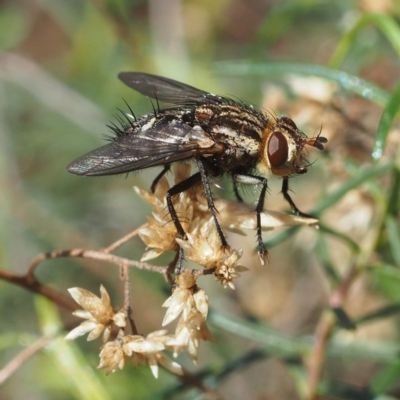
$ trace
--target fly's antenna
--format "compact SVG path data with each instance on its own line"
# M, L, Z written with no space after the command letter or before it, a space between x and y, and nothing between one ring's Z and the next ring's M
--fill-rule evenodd
M322 125L317 136L313 138L307 139L304 140L305 144L309 145L316 148L320 150L324 150L324 143L325 145L328 141L329 140L325 137L321 136L322 130Z

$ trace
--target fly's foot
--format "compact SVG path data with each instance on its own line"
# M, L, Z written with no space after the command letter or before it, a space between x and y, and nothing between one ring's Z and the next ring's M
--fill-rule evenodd
M223 250L226 255L229 255L231 251L231 246L226 243L221 245L221 249Z
M269 253L267 249L263 246L262 245L262 249L260 246L258 253L259 258L262 266L269 263Z

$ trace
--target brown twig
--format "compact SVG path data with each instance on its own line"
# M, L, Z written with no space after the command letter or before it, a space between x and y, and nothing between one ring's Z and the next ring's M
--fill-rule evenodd
M133 335L137 335L138 331L134 320L132 317L130 302L131 298L130 293L129 269L127 265L125 265L121 267L121 276L124 282L124 303L123 307L126 311L127 312L127 316L131 329L131 331Z
M33 259L27 271L27 276L32 276L37 266L45 260L50 259L70 257L75 257L93 259L99 260L115 264L121 266L125 265L135 267L139 269L147 270L163 274L165 273L165 267L150 264L121 257L101 251L78 249L68 249L66 250L59 250L40 254Z
M26 348L22 351L16 356L6 365L0 371L0 385L4 383L20 366L49 343L53 339L55 335L45 335L38 340L30 346Z
M207 395L216 400L223 400L223 397L214 390L210 389L205 386L204 385L201 380L187 371L183 369L183 375L177 375L176 377L178 378L189 386L198 388L201 392Z
M318 386L322 376L325 356L326 346L336 324L336 319L330 310L323 313L322 317L318 325L315 336L316 336L315 344L307 362L308 377L307 381L308 385L308 391L309 395L308 400L316 400L318 397ZM352 284L358 275L358 270L354 264L348 272L339 285L333 292L330 297L329 304L332 308L341 308Z
M149 225L146 223L136 229L123 237L110 245L102 250L105 253L109 253L114 250L118 247L124 244L131 239L136 236L137 236L140 230L145 228Z
M41 294L49 299L59 306L73 311L77 309L76 303L50 287L42 284L37 280L34 274L39 264L46 260L67 257L76 257L94 259L112 263L120 266L126 268L131 266L140 269L148 270L165 275L166 268L161 266L153 265L117 256L100 251L77 249L72 249L68 250L59 250L37 255L31 262L25 275L17 275L5 270L0 270L0 279L10 282L27 289L33 292Z
M0 270L0 279L13 283L26 289L44 296L59 306L67 309L73 311L77 310L77 304L73 300L68 298L64 296L59 292L55 290L48 286L42 284L32 275L16 275L4 270Z
M200 276L214 274L216 267L212 267L214 268L200 269L196 269L192 270L192 274L196 279Z

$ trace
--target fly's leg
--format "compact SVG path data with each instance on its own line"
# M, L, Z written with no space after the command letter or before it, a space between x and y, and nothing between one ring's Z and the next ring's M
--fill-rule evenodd
M289 204L294 213L298 216L308 218L314 218L314 217L308 214L301 212L294 203L290 195L289 194L289 178L287 177L283 177L282 187L282 191L283 196L285 199Z
M170 171L170 164L166 164L161 172L157 175L152 184L150 188L151 192L154 193L157 185L161 178L169 171Z
M201 176L199 172L181 182L177 184L167 191L166 196L167 206L172 220L176 228L178 234L182 239L186 236L183 228L180 222L173 204L172 200L172 196L176 195L185 191L192 187L201 181ZM179 248L178 260L177 264L176 273L180 274L184 257L183 250L180 246Z
M214 204L209 180L203 163L198 159L199 174L201 175L201 180L203 184L208 206L212 214L217 230L219 236L221 241L221 246L226 249L229 249L230 247L228 244L219 222L217 218L217 211Z
M239 183L254 185L260 185L262 186L260 194L255 211L256 213L256 232L259 250L258 254L262 264L268 261L268 251L266 248L262 238L261 213L263 212L266 193L268 188L267 179L259 176L254 175L242 174L236 174L232 176L236 182Z

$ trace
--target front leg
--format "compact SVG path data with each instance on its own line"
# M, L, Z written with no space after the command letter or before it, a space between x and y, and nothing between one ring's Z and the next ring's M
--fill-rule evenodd
M167 206L172 220L176 228L177 232L181 239L185 238L185 233L183 228L180 222L172 201L172 196L176 195L187 190L195 185L201 181L200 173L196 173L183 181L177 184L171 188L167 191L166 196ZM183 260L183 249L179 246L178 264L177 269L177 274L179 275L181 271Z
M285 199L289 204L294 213L298 216L308 218L314 218L314 217L308 214L301 212L294 203L290 195L289 194L289 178L287 177L283 177L282 187L282 191L283 196Z
M166 164L161 172L157 175L152 184L150 189L152 193L154 193L157 185L161 179L166 173L170 171L170 164Z
M209 208L212 214L217 230L218 234L220 238L222 247L228 250L230 246L228 244L219 222L217 218L217 211L214 204L208 176L202 161L198 160L198 165L199 171L204 188L204 190Z
M244 174L234 174L233 177L236 182L245 184L256 185L262 185L262 187L256 208L256 226L257 238L259 250L259 256L262 264L268 261L268 251L265 246L262 237L261 218L261 214L264 208L264 203L266 194L268 187L266 178L254 175Z

